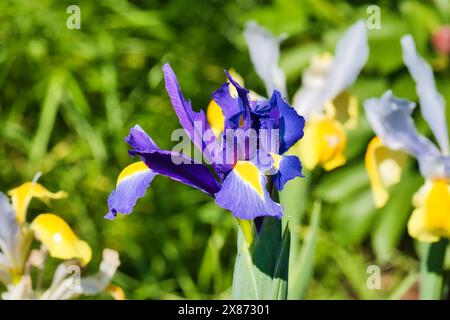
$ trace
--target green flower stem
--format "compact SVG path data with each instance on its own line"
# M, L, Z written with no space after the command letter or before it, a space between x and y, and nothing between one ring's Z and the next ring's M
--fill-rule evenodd
M248 247L249 247L252 245L254 237L254 231L252 221L249 220L237 219L239 225L241 229L245 239Z
M443 278L445 254L448 241L447 239L442 239L438 242L430 244L426 244L421 261L421 268L420 297L421 300L437 300L441 299L443 284Z

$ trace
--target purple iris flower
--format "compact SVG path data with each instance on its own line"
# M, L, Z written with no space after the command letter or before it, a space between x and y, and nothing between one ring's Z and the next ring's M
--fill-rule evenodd
M297 156L283 154L303 136L304 118L288 105L278 91L274 91L270 99L263 99L255 101L250 99L248 90L242 87L226 72L229 81L212 94L213 98L222 110L225 120L222 138L213 135L204 111L194 112L190 102L184 98L176 77L170 65L163 65L166 88L181 125L195 146L200 150L210 166L194 160L183 154L167 150L161 150L145 131L138 125L133 126L125 140L132 148L129 152L131 157L139 156L141 161L134 163L123 170L119 176L116 188L108 198L109 211L104 218L113 220L118 213L130 214L137 200L142 197L156 175L161 175L194 187L213 197L219 206L232 212L235 217L249 220L257 217L270 216L281 218L284 213L281 205L273 201L267 188L268 180L280 191L286 182L298 176L302 177L302 166ZM236 89L237 97L231 96L229 88L230 84ZM275 144L262 142L272 142L275 137ZM244 134L233 134L239 131Z

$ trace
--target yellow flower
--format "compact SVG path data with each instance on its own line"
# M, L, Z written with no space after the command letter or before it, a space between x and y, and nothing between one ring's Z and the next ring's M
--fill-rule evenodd
M437 180L433 181L427 180L425 184L419 190L414 196L413 200L413 204L416 208L413 212L408 223L408 232L411 237L423 242L437 242L442 237L450 238L450 186L448 182L444 180Z
M336 120L324 117L325 118L315 118L306 123L304 132L304 136L297 144L293 146L289 152L298 155L302 160L303 165L310 170L314 169L317 165L321 165L328 171L345 164L346 160L344 154L347 142L346 135L342 125Z
M50 213L41 214L34 219L31 225L31 230L35 232L35 236L48 250L51 257L62 259L71 259L75 258L80 260L83 265L86 265L91 259L92 252L90 247L86 242L79 239L68 224L61 218Z
M68 195L63 191L59 191L55 193L49 191L44 187L40 184L35 182L26 182L20 186L15 188L8 191L8 195L11 197L13 206L16 212L19 224L23 224L26 220L26 212L29 204L32 198L35 197L40 199L45 202L51 199L59 199L64 198Z
M379 137L374 137L370 142L366 151L365 158L365 165L370 180L375 206L379 208L385 205L389 198L388 188L400 182L402 169L404 167L407 157L406 153L399 151L395 151L390 149L384 145Z

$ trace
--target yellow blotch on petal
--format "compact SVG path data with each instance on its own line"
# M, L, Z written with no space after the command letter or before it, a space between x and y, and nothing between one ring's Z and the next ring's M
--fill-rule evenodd
M217 103L213 100L211 100L207 108L207 112L206 114L208 123L216 136L217 137L223 132L224 128L224 124L225 118L221 109Z
M109 284L105 290L108 293L116 300L125 300L126 298L125 294L122 288L116 285L110 284Z
M67 259L79 259L83 265L88 264L91 259L92 253L90 246L86 242L79 239L68 224L63 219L56 215L49 213L41 214L34 219L31 225L31 230L35 233L35 237L45 246L52 257L66 260Z
M139 161L128 166L124 169L123 169L119 175L117 180L117 184L118 184L123 180L132 175L136 173L143 172L150 170L148 166L142 161Z
M388 188L400 182L402 169L405 165L407 159L407 155L400 151L391 150L383 144L379 137L375 137L370 142L366 151L365 158L365 165L370 180L375 206L379 208L385 205L389 198Z
M331 101L325 104L325 112L328 117L338 121L343 125L345 129L353 129L357 127L358 123L359 112L358 107L358 100L356 96L352 95L345 91L344 91Z
M413 201L413 203L416 208L413 212L408 223L408 232L410 236L422 242L437 242L441 237L450 238L450 186L448 182L444 180L437 180L435 181L427 181L415 195Z
M223 114L222 110L218 104L213 100L211 100L207 108L207 120L211 128L216 136L217 138L221 134L224 129L224 124L225 118ZM242 87L244 84L244 79L233 69L229 69L229 73L237 83L239 83ZM238 94L236 89L233 85L229 84L229 90L230 94L233 98L237 98Z
M282 160L282 156L278 154L274 153L270 153L271 158L272 156L273 161L273 165L276 170L279 170L281 161Z
M314 169L318 165L322 165L326 171L330 171L337 167L344 165L346 161L345 154L344 154L347 142L346 134L342 126L338 121L328 118L316 118L309 121L306 125L304 131L304 137L288 152L298 155L307 169L310 170Z
M59 191L55 193L49 191L44 187L40 184L35 182L26 182L20 186L15 188L8 191L8 195L11 197L13 206L16 212L18 221L21 224L26 221L26 212L30 202L32 198L36 197L47 203L51 199L59 199L67 197L67 193L63 191Z
M263 189L263 185L262 187L260 173L258 169L253 163L246 161L238 161L235 166L233 170L238 175L258 193L260 197L264 197Z

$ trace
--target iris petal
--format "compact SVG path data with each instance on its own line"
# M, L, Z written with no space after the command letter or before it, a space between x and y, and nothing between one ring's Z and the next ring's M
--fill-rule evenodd
M416 83L416 90L420 100L420 106L423 117L425 118L432 130L444 154L448 155L450 151L449 146L448 133L445 114L445 102L442 96L437 91L432 69L428 63L417 53L414 41L411 35L407 35L401 39L401 43L403 50L403 60L409 71Z
M365 101L364 105L367 117L373 129L387 147L394 150L400 150L405 151L416 157L419 162L421 172L424 177L431 178L441 177L445 176L446 172L445 160L436 147L430 140L417 132L412 116L415 104L407 100L395 98L391 91L387 91L380 99L373 98Z
M271 154L274 161L274 166L277 171L274 177L274 181L275 185L280 192L283 189L285 184L296 177L304 177L302 173L302 166L300 160L297 156L293 155L289 155L283 156L276 154Z
M309 66L304 71L302 75L302 85L293 97L293 104L298 113L301 114L308 119L315 113L321 113L322 107L319 100L321 93L325 90L324 87L327 75L330 69L333 57L330 53L326 52L321 54L316 54L312 56Z
M213 92L212 97L213 99L221 109L222 113L225 118L230 118L239 111L239 103L238 99L239 95L235 85L230 85L231 83L229 80L215 91ZM229 75L234 81L242 87L244 83L244 81L240 75L233 70L229 70Z
M178 117L181 124L192 141L199 150L203 153L205 157L217 171L220 171L220 165L216 165L214 160L215 156L214 151L219 150L218 146L216 147L208 147L208 145L217 144L217 141L213 135L210 141L204 141L203 137L207 131L212 130L207 122L205 113L202 109L199 113L193 111L191 103L185 99L182 93L176 77L172 69L169 64L164 64L163 69L165 79L166 89L170 97L174 110Z
M207 108L207 118L208 122L216 137L220 136L224 129L224 126L225 118L221 108L220 107L216 102L215 100L211 100Z
M14 209L11 205L7 196L0 191L0 272L2 267L12 267L13 261L8 261L14 258L17 245L19 241L20 233L20 227L18 223L16 214Z
M350 94L346 91L344 91L331 101L325 104L325 112L327 116L334 119L338 121L343 125L345 129L353 129L357 127L359 118L359 113L358 100L356 96Z
M79 239L67 223L60 217L50 213L45 214L41 214L34 219L31 225L31 229L34 231L36 238L42 242L48 250L50 255L53 257L61 259L71 259L75 258L79 259L84 266L91 260L92 252L90 247L86 242Z
M413 202L416 207L408 223L408 231L411 237L423 242L436 242L442 237L450 238L450 185L445 180L437 180L435 181L427 181L423 187L415 194Z
M238 161L233 170L228 175L224 181L221 190L215 194L216 202L220 207L231 211L234 216L241 219L250 220L262 216L272 216L281 218L283 211L281 206L272 200L266 188L267 179L262 172L260 172L256 165L248 161Z
M129 151L131 156L139 155L150 169L154 172L171 178L176 181L178 181L198 189L212 196L219 190L220 186L214 176L207 167L181 154L170 151L162 150L154 150L149 152Z
M248 46L251 59L256 71L260 78L264 81L268 96L270 96L275 89L281 92L283 96L286 96L286 84L285 75L278 65L280 53L280 44L284 38L284 36L278 37L273 36L269 31L254 22L249 22L246 26L244 33L244 37Z
M313 170L317 165L321 165L328 171L343 165L346 161L345 154L344 154L347 142L346 134L341 124L333 119L323 118L317 118L308 122L305 128L305 133L303 139L297 144L291 148L290 152L298 155L302 160L303 165L309 170Z
M147 189L156 175L156 173L149 169L144 162L140 161L127 166L120 174L117 181L116 189L112 191L108 199L108 203L109 211L104 218L112 220L116 217L117 213L128 214L132 211L138 199L144 196Z
M375 206L379 208L385 205L389 198L389 194L387 188L400 182L402 168L404 167L406 160L406 154L402 152L389 149L384 145L379 137L375 137L371 141L368 146L365 157L365 163L367 172L370 180Z
M213 101L215 101L218 107L220 107L221 111L224 116L228 118L235 114L238 110L238 103L237 98L232 96L230 92L230 86L229 81L220 87L215 91L214 91L212 95Z
M306 90L300 91L294 100L294 104L297 110L308 119L314 114L321 113L326 102L332 100L340 93L354 82L358 76L366 62L368 57L368 51L367 31L365 22L361 20L352 25L345 33L336 46L335 56L324 81L323 85L311 87L311 91Z
M360 20L347 29L344 35L339 41L336 47L335 56L329 71L324 87L326 88L326 92L323 97L323 101L331 100L348 87L356 80L367 60L369 51L368 45L367 32L365 21Z
M159 149L155 142L151 139L149 135L138 125L135 125L134 127L130 129L129 135L125 138L125 142L129 144L133 149L142 151L146 151L150 150Z
M303 131L305 124L305 119L301 116L291 107L285 102L281 95L278 91L274 91L272 98L276 100L276 105L278 106L280 114L279 125L281 142L280 140L280 154L282 154L288 150L303 137L304 133Z
M19 224L25 223L26 219L26 212L29 204L32 198L35 197L40 199L43 201L47 201L51 199L59 199L67 197L67 193L63 191L59 191L55 193L49 191L44 187L40 184L36 182L26 182L20 186L15 188L8 191L8 195L11 197L13 206L16 212Z

